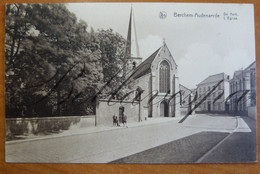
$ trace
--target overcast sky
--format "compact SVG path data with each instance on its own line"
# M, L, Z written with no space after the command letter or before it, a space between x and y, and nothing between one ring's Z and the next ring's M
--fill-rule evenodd
M132 3L133 7L137 34L141 56L145 59L162 45L163 38L168 46L178 66L178 72L180 83L189 88L196 88L196 85L210 75L223 72L233 77L233 72L238 69L245 68L255 60L254 18L253 4L214 4L156 3ZM75 3L71 4L67 4L68 9L77 15L77 17L87 22L88 26L94 28L94 30L111 28L126 38L129 20L131 5L130 3ZM194 13L214 14L218 14L219 18L196 17ZM181 14L192 14L194 17L174 17L174 13ZM230 14L228 16L237 18L237 20L224 20L224 13ZM166 12L167 16L164 20L159 17L160 11Z

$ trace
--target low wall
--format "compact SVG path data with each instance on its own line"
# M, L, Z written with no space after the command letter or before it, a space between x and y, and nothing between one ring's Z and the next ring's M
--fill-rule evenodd
M97 103L96 107L96 111L97 125L108 126L113 126L113 118L112 118L114 114L119 118L119 107L124 107L124 113L127 117L127 122L138 122L139 118L139 104L136 102L133 103L129 101L120 102L119 100L114 100L109 103L109 106L108 104L108 100L99 100Z
M184 106L180 107L180 112L181 116L184 116L188 114L189 111L190 113L189 107L187 106ZM191 111L193 112L189 115L194 115L195 113L195 111ZM194 107L194 106L193 105L193 107Z
M253 118L251 119L257 120L257 115L256 106L252 106L254 107L248 107L248 117Z
M183 116L187 114L188 112L188 107L180 107L180 112L181 116Z
M34 135L57 133L61 132L63 130L77 129L91 127L95 126L95 115L90 115L92 116L76 116L56 117L52 117L30 118L7 118L5 127L6 133L6 140L12 139L17 136L33 134Z

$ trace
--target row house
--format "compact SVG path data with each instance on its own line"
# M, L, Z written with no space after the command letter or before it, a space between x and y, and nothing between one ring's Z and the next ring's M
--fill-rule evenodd
M231 95L230 102L230 110L232 114L239 115L248 115L248 108L256 106L256 62L253 62L253 63L243 70L239 70L235 71L233 77L230 81L230 97Z

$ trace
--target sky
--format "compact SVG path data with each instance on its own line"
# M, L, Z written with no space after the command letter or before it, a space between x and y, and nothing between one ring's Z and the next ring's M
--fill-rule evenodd
M178 74L181 84L191 89L196 88L197 83L198 84L210 75L224 72L232 78L234 71L245 68L255 61L255 44L254 21L254 8L252 4L217 4L185 3L91 3L73 3L67 5L68 9L75 14L78 18L87 22L89 29L92 27L94 30L103 29L112 29L126 38L129 20L131 5L133 8L138 42L141 56L144 60L161 46L164 39L178 66ZM219 17L198 17L202 14L213 15ZM160 11L167 15L165 18L160 18Z

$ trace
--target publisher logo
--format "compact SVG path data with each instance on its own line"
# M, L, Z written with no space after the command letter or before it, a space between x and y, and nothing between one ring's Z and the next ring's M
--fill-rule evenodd
M159 18L164 19L167 17L167 13L165 11L161 11L159 14Z

